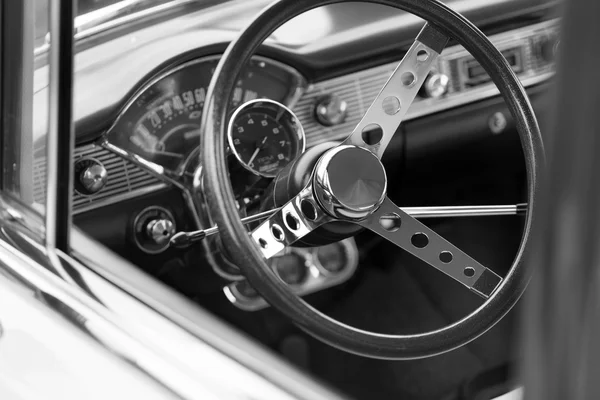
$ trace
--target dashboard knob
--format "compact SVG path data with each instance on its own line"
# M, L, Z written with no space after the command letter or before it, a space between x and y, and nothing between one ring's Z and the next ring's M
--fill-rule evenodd
M80 193L84 195L91 195L97 193L106 185L108 178L108 173L104 165L95 159L87 158L83 158L75 163L75 171L77 179L75 183L75 189Z
M338 125L344 122L347 116L348 106L347 102L342 99L338 96L333 94L329 94L319 99L316 104L315 109L315 116L319 123L325 126L331 126Z
M154 219L147 223L146 229L146 233L153 242L158 245L164 245L168 242L175 232L174 226L173 222L167 219Z
M421 94L425 97L432 98L436 99L442 97L447 92L449 84L449 80L448 76L442 73L431 73L426 79L422 87Z
M539 56L543 62L549 64L555 62L557 55L560 43L557 37L544 37L538 44L538 50Z

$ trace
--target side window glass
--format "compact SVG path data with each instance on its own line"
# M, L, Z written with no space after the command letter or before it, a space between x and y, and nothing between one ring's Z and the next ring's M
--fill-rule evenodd
M48 67L39 67L42 63L34 54L36 46L42 44L45 36L41 31L47 30L48 22L48 7L41 7L42 2L37 0L21 0L15 1L3 2L2 50L5 56L2 65L2 126L3 130L2 143L2 189L43 214L44 210L45 196L43 169L46 147L47 118L41 107L47 105L47 100L42 102L39 93L43 92L48 82Z

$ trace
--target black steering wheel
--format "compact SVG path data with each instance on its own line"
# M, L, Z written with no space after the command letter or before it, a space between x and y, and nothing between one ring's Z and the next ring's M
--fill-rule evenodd
M307 184L273 215L248 234L240 220L227 170L225 153L228 103L243 67L263 41L288 20L316 7L342 2L344 0L280 0L267 7L228 48L217 67L208 92L203 115L201 138L201 153L209 211L220 229L222 242L231 250L231 257L249 281L268 302L313 336L342 350L374 358L407 359L431 356L459 347L478 337L500 320L515 304L526 288L531 273L523 262L534 216L533 212L544 155L538 124L525 91L506 60L481 31L462 16L436 0L367 0L411 12L427 21L414 43L358 125L342 144L328 147L307 172ZM528 208L522 242L510 271L502 278L470 257L424 225L405 213L386 196L387 186L386 173L380 159L433 64L451 37L466 48L486 70L501 92L516 122L526 162L528 189ZM321 227L336 221L359 225L376 233L431 265L486 299L485 303L465 318L439 330L411 335L387 335L357 329L334 320L316 310L290 291L266 263L266 259Z

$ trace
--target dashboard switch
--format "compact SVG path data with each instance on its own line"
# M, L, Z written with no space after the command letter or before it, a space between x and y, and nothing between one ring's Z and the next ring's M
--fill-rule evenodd
M106 169L102 163L92 158L82 158L75 163L74 170L76 175L75 186L76 191L83 195L91 195L97 193L106 185L108 178L108 174Z
M421 94L423 97L432 98L436 99L442 97L447 92L449 84L449 79L447 75L440 73L431 73L426 79L422 87Z
M152 220L146 225L146 230L148 237L158 245L164 245L169 242L170 238L174 233L174 226L173 222L167 219L155 219L157 220Z
M169 247L169 242L171 238L176 232L176 228L173 215L167 209L157 206L151 206L141 211L134 220L133 225L133 239L138 248L148 254L157 254L165 250Z
M348 109L348 104L337 95L329 94L319 99L315 107L315 117L323 126L333 126L338 125L344 122L346 118Z

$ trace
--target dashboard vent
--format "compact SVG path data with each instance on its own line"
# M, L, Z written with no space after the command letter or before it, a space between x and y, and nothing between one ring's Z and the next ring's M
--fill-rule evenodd
M93 145L88 145L75 148L74 162L83 157L95 159L104 165L108 174L108 180L105 187L95 194L87 196L74 191L73 203L74 213L80 213L101 206L134 197L166 187L164 183L143 169L111 152L99 146ZM43 204L46 198L46 157L41 157L35 159L34 168L34 197L37 202Z

